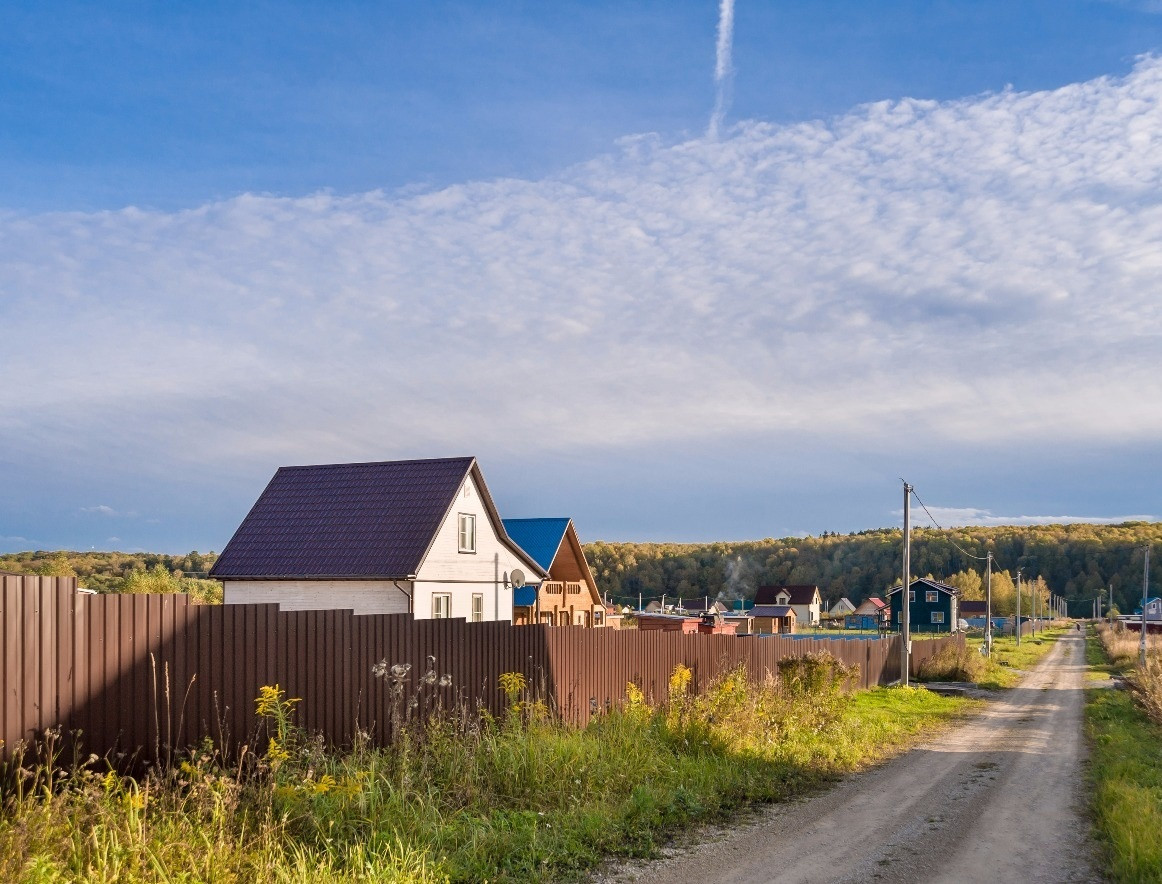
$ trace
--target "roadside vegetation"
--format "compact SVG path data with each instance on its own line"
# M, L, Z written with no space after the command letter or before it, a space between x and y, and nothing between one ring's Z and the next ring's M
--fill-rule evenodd
M1100 842L1105 846L1109 877L1116 882L1162 881L1162 844L1156 835L1162 830L1162 641L1151 635L1146 668L1138 667L1139 634L1100 623L1087 637L1087 659L1092 669L1107 675L1124 677L1129 690L1091 688L1087 697L1086 727L1091 746L1092 808Z
M921 665L919 675L921 681L958 681L975 683L986 689L994 690L1016 686L1025 673L1034 667L1052 648L1055 641L1072 627L1054 626L1034 636L1023 636L1019 647L1014 637L994 635L992 656L986 658L981 652L983 636L969 636L962 647L948 646Z
M881 689L845 695L840 686L853 673L826 654L781 664L778 678L751 684L741 669L725 674L699 696L691 692L692 672L680 666L673 674L665 702L653 708L631 683L624 709L596 718L582 730L555 720L514 672L502 677L508 712L499 718L461 713L422 721L400 717L397 737L390 749L372 749L365 740L344 753L332 752L294 726L294 702L275 686L264 688L257 705L267 730L241 760L227 765L210 744L172 767L135 778L116 774L100 758L63 766L56 759L25 760L0 816L0 881L104 881L327 882L544 881L575 877L609 855L649 856L663 840L690 824L722 817L743 804L786 799L898 751L928 729L959 716L975 704L916 689ZM384 689L399 697L396 669L383 666Z

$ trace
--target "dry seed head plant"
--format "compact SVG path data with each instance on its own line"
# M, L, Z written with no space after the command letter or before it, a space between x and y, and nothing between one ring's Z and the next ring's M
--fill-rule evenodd
M270 743L266 753L243 752L243 760L229 762L210 740L169 768L153 768L140 778L124 776L96 757L65 766L54 756L28 764L23 794L6 795L0 823L0 880L50 882L179 880L255 884L271 882L347 882L542 881L574 877L609 853L645 854L679 825L723 815L742 802L786 797L881 752L902 717L886 712L873 719L840 689L853 670L823 655L789 664L754 684L743 668L724 673L694 694L695 673L683 666L672 673L666 698L653 709L637 686L628 685L625 708L599 712L584 729L554 718L520 673L509 673L498 683L509 708L500 718L425 700L428 714L415 714L382 749L357 732L354 746L341 751L328 747L295 723L296 702L278 685L264 686L255 703ZM411 704L404 683L413 684L406 665L381 662L374 671L401 706ZM922 692L883 692L889 704L913 703L949 710L956 702ZM439 675L433 680L415 679L417 692L440 697L448 692Z

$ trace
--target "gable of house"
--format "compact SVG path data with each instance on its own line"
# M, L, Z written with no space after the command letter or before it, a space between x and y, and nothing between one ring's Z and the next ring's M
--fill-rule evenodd
M578 535L571 518L503 519L505 530L512 539L544 568L552 581L579 584L585 587L588 598L583 608L598 615L595 619L600 619L598 608L604 609L604 603L584 554ZM549 601L542 597L542 602Z
M518 567L537 579L545 572L506 535L474 457L405 461L280 467L210 571L225 584L226 600L277 602L290 609L348 607L360 613L410 611L418 616L461 616L471 619L509 619L511 615L511 572ZM455 594L448 604L436 599Z
M909 603L909 616L911 629L918 632L931 631L937 632L954 630L959 616L957 605L958 590L950 585L926 578L920 578L910 583L910 592L914 594ZM903 593L899 584L887 592L891 609L890 623L894 629L901 623Z
M756 589L755 604L760 605L788 604L802 606L821 605L821 597L818 587L814 585L786 585L784 586L761 586Z

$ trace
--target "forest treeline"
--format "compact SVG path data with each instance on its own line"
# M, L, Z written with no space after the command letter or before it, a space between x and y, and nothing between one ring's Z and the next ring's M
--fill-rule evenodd
M870 595L879 595L900 580L902 530L880 529L844 535L826 533L820 536L697 544L591 542L584 549L601 591L619 601L636 606L639 593L647 600L658 596L723 599L752 598L757 585L817 584L829 603L845 596L857 604ZM913 530L912 569L916 576L930 575L962 587L967 598L977 597L973 575L984 577L985 562L971 557L994 553L993 596L1000 595L1000 612L1007 613L1016 595L1011 587L1018 567L1023 569L1023 580L1043 579L1046 589L1070 600L1070 614L1087 615L1099 590L1112 584L1115 602L1120 611L1133 611L1141 597L1144 544L1162 545L1162 523L1131 522L1115 525L1082 524L959 528L950 530L920 529ZM1159 580L1151 576L1151 595L1159 595ZM1162 560L1154 572L1162 572Z
M47 551L0 554L0 572L77 577L80 586L100 592L128 592L145 593L184 592L204 603L221 603L223 586L218 582L204 578L218 556L214 553L203 554L196 551L180 556L149 553Z
M900 529L879 529L844 535L827 533L820 536L702 544L593 542L584 548L602 594L636 606L639 593L647 600L665 595L676 598L753 598L756 586L775 584L818 584L829 603L845 596L857 604L869 595L879 595L899 580L902 538ZM1070 600L1070 614L1087 615L1099 590L1111 585L1118 610L1132 612L1141 596L1143 547L1148 542L1162 549L1162 523L1132 522L1115 525L1084 524L961 528L952 530L918 529L913 532L912 568L917 576L931 575L959 586L966 598L981 598L985 562L977 559L990 550L994 556L993 594L1000 613L1009 613L1016 595L1012 584L1019 566L1026 581L1043 580L1044 589ZM189 592L208 601L221 600L221 584L204 579L217 554L192 552L182 556L145 553L40 551L0 555L0 571L78 576L80 585L102 592ZM1162 595L1162 556L1158 556L1151 581L1151 595Z

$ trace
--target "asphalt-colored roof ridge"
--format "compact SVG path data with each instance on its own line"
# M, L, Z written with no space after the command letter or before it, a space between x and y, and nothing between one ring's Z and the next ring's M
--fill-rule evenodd
M319 464L293 464L279 466L275 471L294 470L307 470L346 467L394 465L408 465L413 464L464 461L475 461L476 457L469 455L432 458L418 458L395 460L361 461L338 462Z

